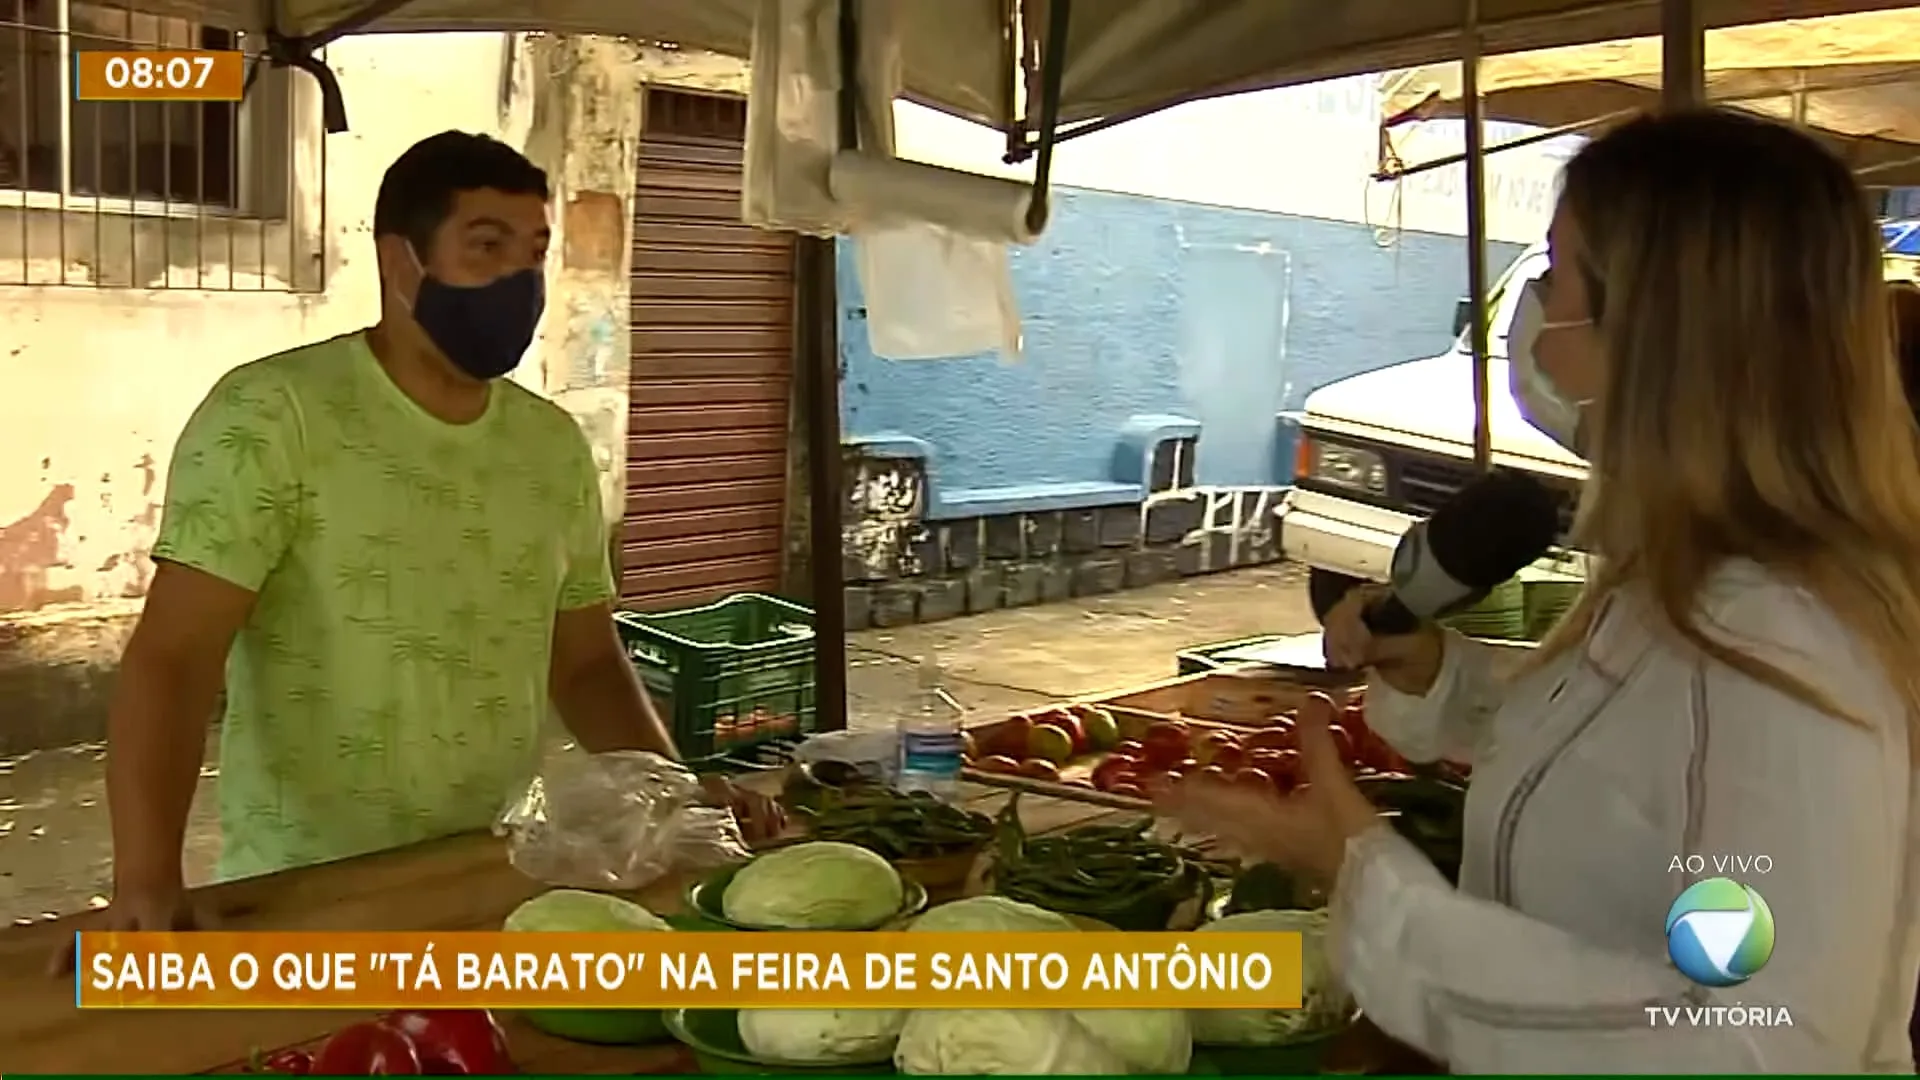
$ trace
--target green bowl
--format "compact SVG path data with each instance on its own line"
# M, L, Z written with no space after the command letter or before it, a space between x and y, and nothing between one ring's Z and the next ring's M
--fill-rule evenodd
M886 1060L826 1065L773 1061L756 1058L743 1045L738 1032L738 1009L669 1009L662 1014L665 1029L676 1039L692 1050L702 1073L709 1075L884 1075L894 1073L890 1052Z
M599 1045L642 1045L666 1041L671 1038L658 1009L614 1010L572 1009L524 1010L520 1015L532 1027L554 1037L581 1043Z
M751 925L728 919L724 914L723 901L724 893L736 874L745 867L743 865L725 868L688 886L685 896L689 911L701 919L729 929L744 931L789 931L795 928ZM902 877L904 894L900 909L886 918L872 924L809 928L814 930L847 932L877 930L918 914L926 908L929 899L926 889L916 881Z

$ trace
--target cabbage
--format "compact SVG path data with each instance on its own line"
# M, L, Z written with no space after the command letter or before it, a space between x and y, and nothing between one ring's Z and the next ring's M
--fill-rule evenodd
M670 925L640 905L609 895L578 890L561 889L548 892L524 902L506 918L503 929L509 931L608 933L635 931L670 931Z
M729 921L748 926L795 930L863 928L879 925L900 911L905 895L903 881L888 861L868 849L843 843L822 841L797 844L754 859L736 873L722 895L722 912Z
M1177 1075L1186 1073L1190 1063L1193 1042L1188 1014L1180 1010L1078 1010L1071 1013L1080 1025L1121 1058L1133 1072L1154 1075Z
M743 1044L753 1056L763 1061L814 1065L863 1064L885 1061L891 1056L908 1014L903 1010L848 1009L757 1009L738 1012L738 1030Z
M1352 1010L1352 999L1333 976L1326 940L1328 913L1323 909L1311 911L1289 910L1262 910L1231 915L1200 926L1196 932L1298 932L1302 934L1302 1008L1298 1010L1191 1010L1193 1041L1205 1045L1246 1046L1276 1046L1346 1021Z
M909 1020L894 1059L904 1073L949 1074L1117 1075L1132 1072L1167 1075L1185 1073L1190 1063L1192 1042L1187 1014L1176 1010L1090 1010L1080 1011L930 1010L915 1013ZM1061 914L995 894L960 899L931 909L907 927L913 932L1078 932L1078 926Z
M933 932L1026 932L1077 931L1075 924L1064 916L1033 905L996 895L982 895L953 901L931 909L913 921L907 930Z
M1123 1075L1129 1072L1126 1062L1079 1023L1071 1013L1049 1010L916 1010L905 1023L893 1060L899 1072L911 1075Z

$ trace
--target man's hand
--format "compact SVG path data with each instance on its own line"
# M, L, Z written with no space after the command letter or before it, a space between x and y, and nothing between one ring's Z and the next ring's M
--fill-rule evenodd
M82 928L89 932L163 932L213 929L214 920L196 905L183 889L167 888L154 890L116 894L109 907L91 917ZM72 974L75 958L74 938L68 937L51 960L48 973L56 978Z
M716 775L702 777L702 785L709 797L716 805L725 806L732 810L749 844L757 844L776 837L786 828L786 817L784 811L777 801L771 797L733 784L727 777Z

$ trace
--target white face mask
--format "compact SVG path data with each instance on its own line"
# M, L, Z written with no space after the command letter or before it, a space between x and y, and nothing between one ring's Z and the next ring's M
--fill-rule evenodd
M1578 453L1576 440L1587 401L1567 399L1538 366L1535 350L1539 338L1545 331L1590 326L1590 320L1547 321L1537 281L1528 281L1523 287L1508 340L1509 388L1523 416L1531 424L1570 452Z

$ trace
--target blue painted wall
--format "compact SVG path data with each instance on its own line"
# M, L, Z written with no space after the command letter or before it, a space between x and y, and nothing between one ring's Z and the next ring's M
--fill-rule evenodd
M1203 484L1261 485L1287 482L1292 449L1282 441L1276 414L1299 406L1308 390L1353 374L1447 349L1454 301L1465 291L1465 245L1460 238L1406 232L1384 247L1366 225L1077 189L1059 189L1051 223L1041 243L1013 252L1013 275L1024 323L1026 358L1014 364L989 355L932 361L889 362L870 353L851 249L843 241L839 255L844 433L850 437L888 432L908 434L934 444L940 485L947 490L1110 479L1114 443L1128 417L1147 413L1180 414L1203 422L1196 479ZM1490 263L1497 270L1520 252L1520 245L1494 244Z

